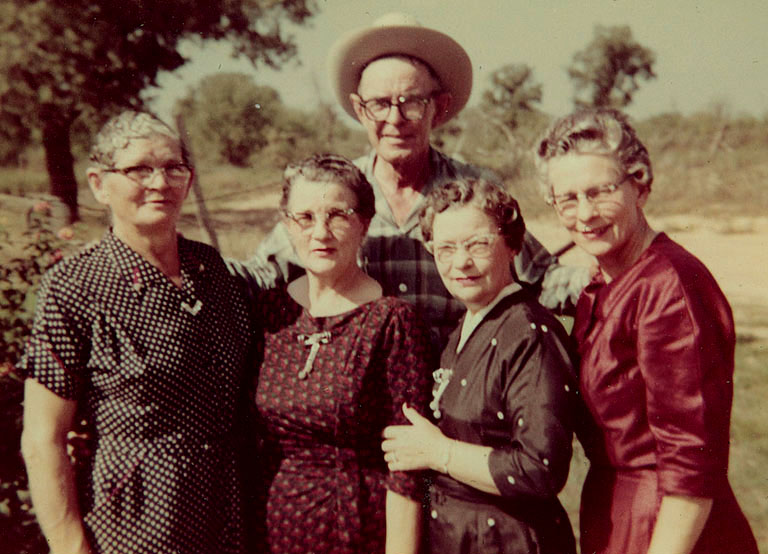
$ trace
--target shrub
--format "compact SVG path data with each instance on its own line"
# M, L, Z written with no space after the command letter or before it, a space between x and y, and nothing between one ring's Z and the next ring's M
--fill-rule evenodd
M22 426L23 380L16 369L26 339L30 332L36 292L43 274L75 246L73 229L66 227L54 232L51 228L51 206L46 202L39 202L27 212L26 228L20 233L13 229L16 240L12 242L9 230L0 228L3 240L0 248L4 262L0 267L0 438L0 534L3 538L3 546L7 551L30 554L47 551L47 546L38 528L30 503L25 468L19 452Z

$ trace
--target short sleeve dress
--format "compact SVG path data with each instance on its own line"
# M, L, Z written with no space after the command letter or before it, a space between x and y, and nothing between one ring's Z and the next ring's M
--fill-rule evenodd
M728 483L729 434L733 387L735 333L730 306L708 270L701 262L661 232L631 268L608 284L598 275L580 297L573 333L579 344L581 392L592 418L591 427L579 435L592 464L582 492L580 543L583 552L611 554L646 554L661 500L666 494L714 498L714 503L708 520L693 553L750 554L758 552L753 535Z
M457 354L461 325L450 336L435 377L433 408L439 427L446 436L464 442L493 447L489 460L489 469L501 496L485 493L442 474L436 477L430 491L429 543L432 554L520 553L547 554L575 553L575 541L569 519L557 496L567 479L572 451L573 415L578 404L578 395L568 336L559 321L537 302L531 292L518 288L496 304L474 330Z
M244 297L214 248L178 237L183 288L176 287L157 269L109 232L101 242L62 262L45 276L38 298L34 327L20 367L27 375L65 399L77 401L79 411L93 429L96 450L78 476L81 514L94 552L122 554L198 554L242 552L243 538L239 479L235 462L235 418L253 334Z
M258 465L266 470L261 501L266 512L266 538L261 551L284 554L333 554L383 553L385 537L385 500L387 489L421 502L424 495L420 473L388 472L381 448L381 432L389 424L407 424L400 407L405 402L424 413L428 392L430 370L428 331L410 304L392 297L383 297L336 316L317 318L310 316L283 288L265 293L260 300L265 332L264 356L255 393L255 405L266 433ZM250 523L255 529L263 524L256 520ZM306 377L298 376L307 367Z

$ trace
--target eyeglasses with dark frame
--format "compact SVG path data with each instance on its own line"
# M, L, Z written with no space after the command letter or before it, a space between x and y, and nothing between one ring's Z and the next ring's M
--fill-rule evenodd
M613 195L623 183L627 181L628 176L624 176L621 180L610 184L592 187L582 192L574 192L558 195L551 194L546 200L548 204L555 208L562 218L572 218L576 216L577 211L580 199L584 199L592 205L598 207L612 200Z
M414 95L406 96L400 95L393 101L389 98L375 98L364 100L359 96L357 96L359 102L363 109L366 116L373 121L385 121L389 116L392 107L396 107L403 118L409 121L417 121L422 119L426 113L426 109L429 103L438 92L433 92L426 96Z
M333 208L327 211L317 214L311 211L299 212L283 211L284 216L294 223L303 233L308 233L312 231L319 220L327 228L334 233L347 231L351 227L352 221L352 215L356 213L356 208L350 208L342 209L340 208Z
M138 165L121 168L116 167L104 169L105 172L118 173L123 175L140 185L144 185L150 182L158 171L162 173L166 181L170 186L179 187L183 186L187 184L192 174L192 169L187 165L183 163L172 163L157 167L146 165Z
M501 237L497 234L482 234L473 236L459 243L436 241L428 241L425 245L426 249L441 263L446 263L451 261L459 250L464 250L472 259L486 259L491 256L495 242Z

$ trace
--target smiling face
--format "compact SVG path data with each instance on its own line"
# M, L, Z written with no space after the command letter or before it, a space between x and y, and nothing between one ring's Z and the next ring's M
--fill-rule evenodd
M574 242L589 254L596 257L600 266L611 274L616 274L632 263L639 244L644 240L644 232L647 226L642 209L648 197L647 189L642 189L626 178L614 191L598 202L591 202L582 196L578 200L578 207L573 215L565 216L556 209L560 221L569 232ZM557 196L582 193L601 186L620 182L624 176L618 163L610 156L590 154L568 154L550 159L547 163L548 182L552 185L552 195Z
M464 304L470 313L475 313L490 303L504 287L513 282L511 266L515 253L505 243L492 219L472 203L449 208L435 215L432 228L434 243L457 245L475 237L483 235L496 235L489 257L471 257L464 248L457 248L454 257L444 262L435 260L439 272L444 284L452 296Z
M292 243L301 262L307 271L317 276L338 276L356 267L358 250L365 235L366 227L356 213L344 217L340 215L346 210L357 207L355 194L348 188L338 183L310 181L303 177L297 177L291 185L286 210L297 219L311 214L314 224L304 230L294 219L286 217L285 222L290 234ZM338 214L333 218L326 223L327 214Z
M424 65L410 60L396 57L377 59L368 65L362 73L357 95L352 95L352 102L358 118L366 130L370 144L375 150L378 157L393 165L416 160L428 153L430 132L439 122L438 114L442 113L450 100L450 95L446 93L436 95L430 99L423 117L419 120L411 121L404 119L396 107L392 107L385 121L375 121L368 118L359 100L384 99L394 101L399 97L410 97L414 96L430 98L440 87Z
M191 178L186 182L172 185L161 171L156 171L147 182L140 184L120 173L107 171L101 168L88 168L87 175L89 184L98 202L108 206L112 215L113 230L116 235L130 244L133 236L174 232L180 213L183 202L188 192ZM126 146L114 154L114 167L118 169L142 165L153 167L163 167L173 164L183 163L181 145L173 138L161 135L155 135L149 138L131 139Z

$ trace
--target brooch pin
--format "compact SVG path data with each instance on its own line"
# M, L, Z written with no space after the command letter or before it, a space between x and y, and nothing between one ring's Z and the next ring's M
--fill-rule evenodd
M433 391L433 399L429 405L430 409L433 410L433 414L435 418L441 418L441 413L439 406L440 399L449 383L453 373L453 369L441 368L433 372L433 378L437 385L437 386Z
M321 344L327 344L331 338L331 334L328 330L307 335L303 334L298 335L298 340L306 346L310 346L310 349L308 357L302 370L298 374L298 378L302 380L307 378L307 377L312 370L314 361L318 353Z

